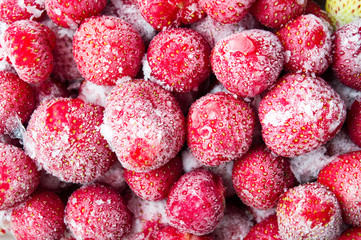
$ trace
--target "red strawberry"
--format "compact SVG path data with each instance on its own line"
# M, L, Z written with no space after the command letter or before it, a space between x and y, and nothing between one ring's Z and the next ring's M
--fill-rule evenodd
M301 185L288 190L281 198L277 207L277 215L280 239L296 240L301 239L308 239L319 240L323 239L332 240L336 240L341 232L341 228L342 220L340 207L334 194L319 183L308 183L310 184Z
M51 30L39 23L28 20L22 20L13 23L4 31L4 48L13 66L21 79L27 82L32 83L42 81L49 77L53 69L53 57L52 50L55 45L55 37Z
M350 138L353 142L357 144L357 146L361 147L361 101L357 100L355 100L350 109L347 116L347 126L348 134Z
M80 99L62 98L58 98L42 103L34 112L29 123L24 141L24 145L27 152L32 158L48 172L67 182L84 183L92 181L98 177L102 176L110 167L115 159L115 155L110 150L106 141L100 133L100 125L102 124L103 112L103 108L92 104L87 103Z
M170 160L175 157L182 147L185 139L185 120L180 108L174 97L170 93L154 83L142 80L135 80L122 83L114 87L107 99L107 103L105 108L103 129L106 138L114 150L123 166L128 169L140 172L147 172L163 166Z
M307 0L307 6L306 4L305 14L312 14L326 21L330 24L331 30L332 28L332 23L331 19L326 11L323 10L315 1L311 0Z
M13 126L12 123L14 119L20 119L20 123L25 123L29 118L34 109L35 99L33 90L30 85L26 83L20 79L15 74L7 72L0 71L0 88L2 92L0 96L0 134L9 133L14 130L17 126Z
M361 64L359 58L361 50L360 44L361 38L361 20L357 20L346 25L340 28L335 32L334 37L333 58L332 69L339 81L348 86L361 91Z
M107 0L69 0L65 1L51 0L45 0L45 5L48 16L57 24L62 27L76 29L81 22L85 19L99 14L105 7L107 3Z
M233 170L232 175L233 184L237 194L244 203L249 206L260 209L269 209L275 207L281 194L294 185L296 181L295 177L291 170L289 160L282 157L276 156L264 146L257 146L250 150L240 158L236 160Z
M152 201L164 199L167 197L170 190L173 184L179 179L182 174L182 170L183 170L180 156L176 156L176 157L163 166L159 168L146 173L138 172L133 171L125 169L124 172L124 176L125 180L128 184L134 193L140 197L147 200Z
M119 18L108 16L100 16L86 19L77 30L74 36L73 43L73 54L78 67L85 79L99 85L115 85L119 79L126 76L135 77L139 70L141 65L141 60L144 53L144 44L139 33L129 24Z
M276 215L272 215L263 221L257 224L253 227L252 228L248 234L244 239L245 240L282 240L282 239L279 234L278 224L277 221L277 217Z
M66 228L63 220L65 207L59 196L52 192L43 190L44 191L39 191L33 194L30 198L20 205L12 210L11 223L12 231L16 238L20 240L38 239L45 240L55 240L61 238Z
M7 209L16 205L24 200L35 190L39 183L40 175L35 164L30 157L27 156L23 150L14 146L6 144L0 143L0 210Z
M206 40L198 33L192 29L177 28L163 31L153 38L149 46L147 56L151 71L152 76L166 88L176 92L185 92L197 90L199 85L210 76L211 71L210 62L210 48Z
M225 207L224 188L220 177L207 170L202 169L198 169L183 175L174 185L168 197L166 212L171 226L175 227L182 232L186 232L198 235L204 235L214 231L223 216Z
M261 93L273 84L277 79L282 69L284 59L283 52L283 48L281 43L275 34L264 30L253 29L243 31L239 33L233 34L217 43L212 52L211 63L212 61L212 68L218 79L228 90L243 97L253 97Z
M343 219L345 223L356 226L361 226L361 207L359 203L361 202L361 192L359 187L361 183L359 176L359 170L361 167L361 151L356 151L340 155L320 171L317 181L325 186L336 195L341 207L343 215Z
M361 239L361 227L351 227L341 234L341 236L337 239L340 240L357 240Z
M65 220L71 231L77 239L121 239L121 237L130 231L131 225L131 214L126 206L122 197L114 190L108 186L97 184L93 184L84 186L77 190L69 197L65 212Z
M177 229L170 226L166 226L168 227L165 227L159 231L156 237L156 239L167 240L211 240L213 239L209 236L198 236L188 233L183 233L178 230Z
M259 22L269 28L278 29L284 26L288 22L299 16L304 13L307 5L307 0L257 0L252 6L250 11L256 18Z
M25 0L21 1L7 0L2 0L0 4L0 21L10 24L16 21L23 20L31 20L39 18L41 16L45 9L45 7L42 1L34 0Z
M345 104L338 94L322 79L318 77L315 78L299 74L288 74L279 79L272 89L268 92L260 102L259 111L259 116L262 127L262 136L267 146L274 152L282 156L295 156L310 152L334 137L341 127L345 120L346 114L346 108Z
M287 71L292 72L314 73L320 76L326 70L332 61L332 56L331 52L332 48L331 31L328 23L312 14L308 14L306 15L302 15L292 21L289 22L276 33L284 45L285 55L285 62L284 67Z
M247 103L240 99L235 99L232 95L225 93L216 93L214 94L209 94L199 99L191 106L187 119L187 142L190 149L197 159L203 163L212 166L220 165L222 163L234 160L244 154L250 148L255 121L253 112L251 108Z

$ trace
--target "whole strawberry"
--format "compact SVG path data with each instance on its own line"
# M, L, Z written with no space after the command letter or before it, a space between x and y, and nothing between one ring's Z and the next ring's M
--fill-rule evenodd
M346 116L346 107L343 101L333 88L326 83L321 77L314 77L298 74L287 74L279 79L274 86L263 98L260 103L259 110L259 116L262 127L262 136L267 146L275 153L282 156L295 156L310 152L334 137L341 127L345 120Z
M245 240L282 240L282 239L279 234L278 224L276 215L272 215L263 221L259 223L252 227L248 234L244 239Z
M236 99L231 95L227 93L211 93L194 102L189 111L187 119L187 142L191 151L199 161L207 165L214 166L234 160L244 154L249 148L251 144L255 121L254 114L250 106L244 101L240 99Z
M357 146L361 147L361 121L360 123L361 115L361 103L359 100L355 100L350 109L347 116L347 126L348 134L350 138Z
M35 20L41 16L45 9L44 3L42 1L34 0L25 0L21 1L7 0L2 0L0 4L0 21L10 24L16 21L23 20Z
M12 231L17 240L23 240L36 239L43 240L56 240L62 237L66 228L63 219L65 206L59 196L52 192L44 190L39 190L23 203L12 210L11 223Z
M298 186L290 189L281 197L277 207L277 217L280 237L283 239L293 240L304 239L321 240L325 239L330 240L336 240L341 232L341 226L342 222L341 211L339 204L334 194L319 183L309 183L307 184Z
M110 16L99 16L89 18L84 21L77 30L74 36L73 43L73 54L79 70L85 79L99 85L115 85L119 79L126 76L135 77L140 69L142 59L144 52L144 44L139 33L129 24L119 18Z
M77 239L119 239L131 230L131 214L124 202L123 198L114 190L108 186L97 184L92 184L84 186L72 193L67 202L65 213L65 221L67 225L76 238Z
M72 28L76 29L81 22L85 19L99 14L105 7L107 3L107 0L69 0L65 1L51 0L45 0L45 5L48 16L58 25L62 27L68 28Z
M342 233L338 240L356 240L361 239L361 227L351 227Z
M244 97L253 97L261 93L273 84L277 79L282 69L284 61L283 50L283 46L275 34L264 30L253 29L239 32L221 40L216 44L212 51L211 61L213 70L218 80L231 92Z

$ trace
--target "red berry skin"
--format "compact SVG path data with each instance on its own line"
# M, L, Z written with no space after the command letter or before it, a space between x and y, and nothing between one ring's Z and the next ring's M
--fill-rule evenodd
M279 79L269 92L264 96L260 103L259 110L259 116L262 128L262 136L268 148L280 156L291 157L310 152L334 137L341 127L345 120L346 116L346 107L343 101L333 88L326 83L321 77L314 77L298 74L287 74Z
M82 187L74 192L69 198L66 206L65 215L65 221L67 225L76 238L77 239L112 239L117 240L129 232L131 227L131 214L126 206L122 197L114 190L108 186L97 184L91 184Z
M23 201L35 190L39 183L40 178L40 174L37 169L37 167L31 158L27 156L23 150L17 147L11 145L0 143L0 210L8 209Z
M153 38L149 46L147 56L152 75L159 81L160 85L163 85L166 89L170 89L176 92L187 92L197 90L199 85L209 77L211 72L210 61L210 55L211 51L208 42L197 32L191 29L179 28L167 30L161 32Z
M333 30L332 27L332 23L331 19L326 11L323 10L315 1L311 0L307 0L306 11L305 9L305 14L312 14L320 18L321 18L326 21L330 24L331 30Z
M230 94L222 92L209 94L197 100L190 108L187 119L187 142L191 151L198 160L207 165L212 166L216 166L234 160L244 154L249 148L251 144L255 121L254 114L250 106L241 99L236 99Z
M76 29L81 22L85 19L99 14L105 7L107 3L107 0L69 0L65 1L51 0L45 0L45 5L47 13L53 22L62 27L68 28L72 28Z
M321 184L314 182L292 188L287 191L280 199L277 208L277 218L280 238L292 240L305 239L322 240L320 239L336 240L341 232L342 219L340 206L334 194Z
M209 236L198 236L188 233L183 233L178 230L177 229L170 226L167 226L160 230L157 234L156 239L167 240L211 240L213 239Z
M312 14L305 15L302 15L289 22L276 33L280 39L284 47L285 55L285 59L284 68L290 72L300 72L308 74L313 74L320 75L326 71L332 61L332 39L331 37L332 33L329 24L320 18Z
M361 227L351 227L341 234L341 236L337 239L340 240L357 240L361 239Z
M73 43L73 52L76 63L81 73L85 79L99 85L115 85L120 78L128 76L132 78L136 76L140 68L143 55L145 50L144 43L139 33L129 24L119 18L110 16L99 16L89 18L84 21L77 30L74 36Z
M118 159L122 164L124 168L139 172L148 172L164 165L178 154L182 147L185 139L185 119L178 104L172 94L153 82L141 80L135 80L122 83L114 87L108 96L104 116L104 128L109 136L105 136L117 155Z
M252 228L248 234L244 239L245 240L282 240L282 239L279 235L279 231L278 226L277 217L276 215L272 215L263 221L259 223L252 227Z
M220 177L205 169L197 169L185 174L175 183L168 197L166 212L171 226L175 227L182 232L187 232L196 235L204 235L213 232L223 217L225 207L224 188Z
M173 184L179 179L182 174L183 169L181 159L178 155L175 158L171 160L166 164L159 168L146 173L142 172L137 172L125 169L124 170L124 176L125 180L134 193L138 196L146 200L153 201L161 200L166 198Z
M23 240L39 239L40 240L56 240L62 237L66 228L63 219L65 206L59 196L52 192L45 190L41 190L36 192L28 199L23 203L12 210L11 223L13 233L16 239Z
M4 48L12 64L20 78L26 82L33 83L43 81L49 77L53 69L53 58L52 49L54 46L55 35L45 26L37 22L28 20L22 20L13 23L4 31Z
M361 208L359 203L361 200L361 192L359 187L361 183L359 176L359 170L361 167L361 151L356 151L340 155L320 171L317 181L325 186L336 195L341 207L343 216L343 221L348 224L355 226L361 227Z
M268 31L256 29L252 29L239 32L221 40L216 44L212 51L211 61L213 70L218 80L231 92L243 97L253 97L261 93L273 84L277 79L282 69L284 61L284 56L283 47L280 41L276 35Z
M232 181L237 194L246 205L259 209L270 209L276 207L279 197L289 188L293 186L296 182L294 174L292 173L288 159L275 155L268 149L264 146L258 146L252 148L240 158L235 161L232 172Z
M40 17L45 9L45 7L42 1L32 0L26 0L22 1L25 7L25 8L21 5L20 5L18 1L10 0L3 0L0 4L0 21L9 24L11 24L16 21L25 20L35 20ZM31 12L29 11L31 8Z
M350 138L357 146L361 147L361 103L359 100L355 100L352 105L350 110L348 111L347 120L347 126L348 134Z

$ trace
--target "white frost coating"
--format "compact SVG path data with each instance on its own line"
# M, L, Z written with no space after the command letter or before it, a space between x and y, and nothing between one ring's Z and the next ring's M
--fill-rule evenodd
M332 77L330 82L329 83L336 91L340 96L345 103L348 110L349 109L350 109L352 105L353 102L357 99L357 100L361 99L361 92L346 86L340 82L338 81L336 77Z
M101 124L100 128L100 132L101 134L108 143L112 151L114 151L114 149L112 145L112 141L113 139L114 133L109 124L106 124L107 122L106 118L103 119L103 124Z
M337 135L326 144L326 146L328 150L328 154L332 156L340 155L348 152L357 151L361 150L361 148L356 145L350 138L348 135L347 131L344 127Z
M112 91L113 86L103 86L84 80L80 88L79 96L78 97L83 100L97 105L102 106L104 107L106 103L106 99L107 95Z
M142 67L144 78L144 80L151 80L152 76L151 75L151 69L149 63L147 59L147 55L146 53L143 57L142 62Z
M305 0L297 0L297 4L300 5L304 5L305 4Z
M16 114L16 115L6 119L5 123L6 129L6 133L10 135L12 137L10 138L19 139L20 143L23 143L24 133L25 135L26 130L21 121L20 117Z
M6 232L10 232L11 230L11 225L10 227L11 219L11 210L1 210L0 213L0 230L4 230ZM0 237L2 235L1 231L0 233Z
M285 52L284 50L284 63L288 63L290 59L291 55L291 51L290 50L286 50Z
M273 110L270 111L265 115L263 120L262 123L266 125L279 126L283 126L292 116L293 115L291 111L286 111L282 109L278 110L279 111L271 109Z
M251 207L249 207L252 214L256 223L259 223L263 221L270 216L276 214L276 208L274 208L263 210Z

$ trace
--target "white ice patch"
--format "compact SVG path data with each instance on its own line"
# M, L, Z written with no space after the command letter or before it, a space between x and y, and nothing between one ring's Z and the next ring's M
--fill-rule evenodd
M262 121L265 126L270 126L268 125L277 126L283 126L293 115L291 111L287 111L281 110L280 111L274 110L273 109L267 113L264 117L263 121Z

